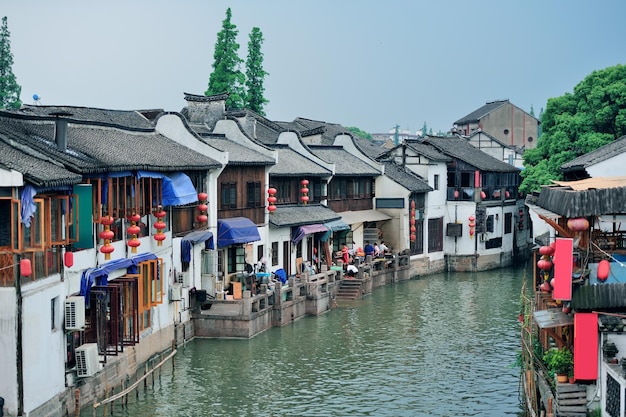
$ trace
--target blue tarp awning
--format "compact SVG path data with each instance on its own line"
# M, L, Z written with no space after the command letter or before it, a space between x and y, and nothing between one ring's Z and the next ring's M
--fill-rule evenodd
M311 224L309 225L305 225L294 228L292 242L296 244L302 240L305 236L309 234L328 231L327 227L321 224Z
M257 227L250 219L243 217L233 217L235 218L222 219L218 219L218 234L217 241L218 247L223 247L235 244L247 243L261 240Z
M207 230L199 230L189 233L181 239L181 262L191 262L191 248L193 244L205 242L205 249L214 249L214 245L213 236L212 232Z
M157 259L156 255L150 252L146 252L130 258L124 258L111 261L94 268L89 268L83 271L81 278L80 295L86 297L86 306L89 302L89 293L91 288L94 284L100 286L106 286L108 282L108 276L113 271L126 268L131 273L137 273L137 267L139 263L149 260Z
M337 219L329 222L324 223L324 226L329 230L319 239L324 242L328 240L332 232L337 232L350 230L350 226L341 219Z
M162 202L163 206L179 206L194 203L198 201L198 194L194 187L190 178L185 174L181 172L169 173L166 175L160 173L147 171L137 171L137 177L139 178L146 177L162 179Z

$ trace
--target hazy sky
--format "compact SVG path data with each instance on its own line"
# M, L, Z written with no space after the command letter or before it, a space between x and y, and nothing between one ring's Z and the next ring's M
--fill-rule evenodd
M21 101L31 105L36 93L42 105L70 105L124 110L155 108L179 112L185 105L183 93L204 94L212 68L213 48L228 6L232 9L232 21L239 31L240 57L245 60L249 33L254 26L260 28L265 40L262 48L266 78L267 117L278 122L301 117L358 127L372 133L385 132L397 125L415 132L425 123L436 132L449 130L452 123L491 100L507 99L528 112L532 104L537 115L549 99L569 92L592 71L626 63L626 0L531 0L345 0L229 0L116 0L100 1L0 0L0 16L7 16L14 62L13 71L22 87Z

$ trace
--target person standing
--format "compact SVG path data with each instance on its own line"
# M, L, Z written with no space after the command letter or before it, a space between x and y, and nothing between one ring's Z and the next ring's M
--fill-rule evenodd
M364 251L365 257L369 256L374 257L374 249L373 245L371 245L369 241L367 241L365 246Z
M381 256L381 252L377 242L375 242L374 245L374 257L378 258L379 257Z
M388 251L388 247L385 245L384 241L381 241L381 244L379 245L379 249L382 255L383 255Z

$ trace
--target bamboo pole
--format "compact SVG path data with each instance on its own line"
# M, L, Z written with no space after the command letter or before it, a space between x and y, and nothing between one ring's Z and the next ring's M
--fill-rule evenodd
M168 360L174 356L177 352L177 350L174 350L164 359L151 370L144 375L134 383L124 390L110 397L105 399L100 402L94 403L93 407L95 411L95 409L102 405L107 404L117 399L122 397L137 387L141 382L146 380L149 375L150 375L157 369L161 366Z

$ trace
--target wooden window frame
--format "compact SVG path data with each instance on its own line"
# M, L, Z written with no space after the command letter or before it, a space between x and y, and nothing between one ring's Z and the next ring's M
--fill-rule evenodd
M261 189L261 181L252 181L246 183L247 207L251 208L260 207L262 206Z
M220 190L220 209L237 209L237 182L222 182Z

